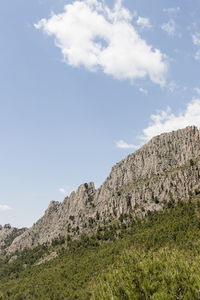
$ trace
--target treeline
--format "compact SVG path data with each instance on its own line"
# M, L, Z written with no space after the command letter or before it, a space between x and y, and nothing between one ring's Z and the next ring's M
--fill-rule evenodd
M27 299L82 299L159 299L200 299L200 200L198 197L187 202L179 201L176 205L174 202L167 206L166 211L150 213L144 220L135 220L126 215L121 215L118 221L107 226L100 227L92 236L82 235L80 239L73 241L69 235L53 241L51 245L41 245L33 249L18 253L18 259L8 264L10 257L0 261L0 299L14 299L18 300ZM58 252L58 257L41 265L36 265L40 259L48 256L53 251Z

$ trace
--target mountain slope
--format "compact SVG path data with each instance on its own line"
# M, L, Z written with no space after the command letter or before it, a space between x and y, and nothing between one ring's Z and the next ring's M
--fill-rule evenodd
M104 227L91 237L82 236L80 241L74 241L68 242L68 248L65 248L65 244L52 246L41 246L21 252L16 260L8 265L6 260L0 262L0 300L15 299L44 299L69 300L76 299L84 300L89 299L103 300L124 299L128 300L151 299L161 300L166 299L199 299L200 273L200 198L196 197L187 202L179 201L163 211L150 213L144 220L133 221L130 214L125 220L119 219L114 225ZM41 265L37 264L41 257L45 257L50 251L57 252L58 257Z
M51 241L60 235L65 237L68 235L75 237L84 232L89 233L102 224L108 224L123 215L131 213L134 218L143 218L149 211L162 210L166 205L166 203L171 203L180 199L188 199L191 195L198 194L200 190L200 132L197 128L192 126L184 129L164 134L154 138L148 143L134 153L129 155L123 160L113 167L109 176L99 189L95 190L94 183L90 183L81 185L76 192L72 192L70 197L66 197L62 203L52 201L42 218L35 223L32 227L16 238L7 250L7 253L13 253L17 250L22 250L40 244Z
M6 251L4 250L9 247L12 243L15 238L19 236L23 233L25 232L26 228L16 229L18 228L13 227L12 228L10 224L6 224L3 226L0 225L0 254Z

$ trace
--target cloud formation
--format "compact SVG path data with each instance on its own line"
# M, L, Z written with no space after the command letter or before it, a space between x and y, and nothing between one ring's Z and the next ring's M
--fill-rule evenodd
M38 29L42 29L45 34L55 37L55 45L60 48L65 62L69 65L75 67L83 66L90 71L96 71L100 69L106 74L120 80L128 79L132 81L149 77L152 82L162 86L165 85L165 78L167 70L167 64L165 55L159 49L155 49L144 40L140 36L131 23L132 16L129 10L123 7L120 0L116 1L113 10L104 4L104 1L90 0L85 0L81 1L75 1L71 4L65 5L63 14L54 14L48 19L43 19L33 26Z
M170 8L164 8L163 11L164 12L171 15L174 14L178 13L180 11L180 7L172 7Z
M63 188L61 188L59 189L60 193L67 195L68 194L66 190Z
M173 114L171 110L172 109L168 107L166 111L160 111L156 114L151 115L151 122L148 127L143 130L143 134L141 137L142 140L146 142L150 140L153 137L162 133L167 132L168 132L179 129L194 125L198 127L200 127L200 99L195 99L188 103L186 108L185 111L181 112L177 115Z
M139 89L140 92L146 95L148 95L148 90L141 87Z
M162 30L166 32L169 36L175 36L176 34L176 22L172 19L170 19L168 23L164 23L161 27Z
M66 186L66 188L61 188L63 187L59 188L59 192L67 196L68 195L74 190L74 188L69 186Z
M168 86L168 90L172 93L173 93L179 89L181 87L174 81L170 81L172 82L169 82Z
M200 61L200 50L196 51L196 52L194 56L195 60Z
M160 133L165 133L169 132L190 126L196 125L200 129L200 98L198 99L194 99L188 103L185 110L176 115L172 112L170 106L165 110L158 111L157 113L150 116L151 120L149 126L142 130L142 135L139 136L140 144L136 145L129 144L122 140L116 143L116 147L123 149L137 149L147 142L155 136L162 134ZM200 88L195 90L200 93Z
M139 147L137 146L132 144L128 144L128 143L122 140L118 141L115 143L117 148L124 149L136 149Z
M200 88L196 87L195 86L194 90L199 96L200 94Z
M192 34L192 39L194 46L198 47L199 48L200 45L200 32L195 32L197 33ZM199 49L196 51L194 55L195 60L200 61L200 49Z
M139 16L137 20L137 25L141 26L143 28L147 28L148 29L152 28L152 26L149 19L147 18L141 17Z
M10 207L6 205L0 205L0 211L6 211L11 210L11 207Z
M197 46L200 46L200 33L196 32L196 33L192 35L193 44Z

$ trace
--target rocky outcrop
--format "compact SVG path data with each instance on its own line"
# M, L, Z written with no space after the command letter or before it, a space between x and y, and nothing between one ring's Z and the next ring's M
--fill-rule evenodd
M58 256L57 252L53 252L47 256L43 258L40 258L38 262L37 261L36 265L40 265L51 260L57 258L55 257L59 257Z
M12 226L9 224L5 224L4 226L0 225L0 253L2 253L4 249L5 249L10 246L13 241L18 235L22 234L25 230L25 228L21 229L18 229L14 227L10 227Z
M10 224L7 224L3 226L1 224L0 227L0 248L2 249L5 245L5 241L13 232L14 228L13 227L12 229Z
M166 204L179 199L188 199L193 194L198 194L200 190L200 132L196 127L192 126L174 132L163 134L154 138L134 153L129 155L123 160L113 167L109 176L101 186L96 191L93 182L83 184L74 192L61 203L53 201L50 204L43 217L35 224L21 235L15 239L8 249L8 253L11 253L29 247L51 241L60 235L65 237L68 234L75 236L83 232L89 232L100 224L109 222L117 218L122 214L131 214L138 217L143 217L148 211L159 210L164 208Z

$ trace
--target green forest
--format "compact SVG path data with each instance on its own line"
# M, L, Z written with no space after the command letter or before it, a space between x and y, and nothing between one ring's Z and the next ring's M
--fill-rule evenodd
M169 202L165 210L160 212L149 212L144 220L135 220L127 215L121 215L119 220L106 226L98 227L97 231L90 236L82 235L79 240L72 241L70 236L62 237L53 241L51 245L44 244L17 254L18 258L10 263L10 257L2 258L0 262L0 300L13 299L17 300L30 299L54 300L69 299L103 299L107 300L124 299L167 299L200 299L200 198L196 197L187 201ZM58 252L58 257L38 265L39 259L47 257L52 252Z

